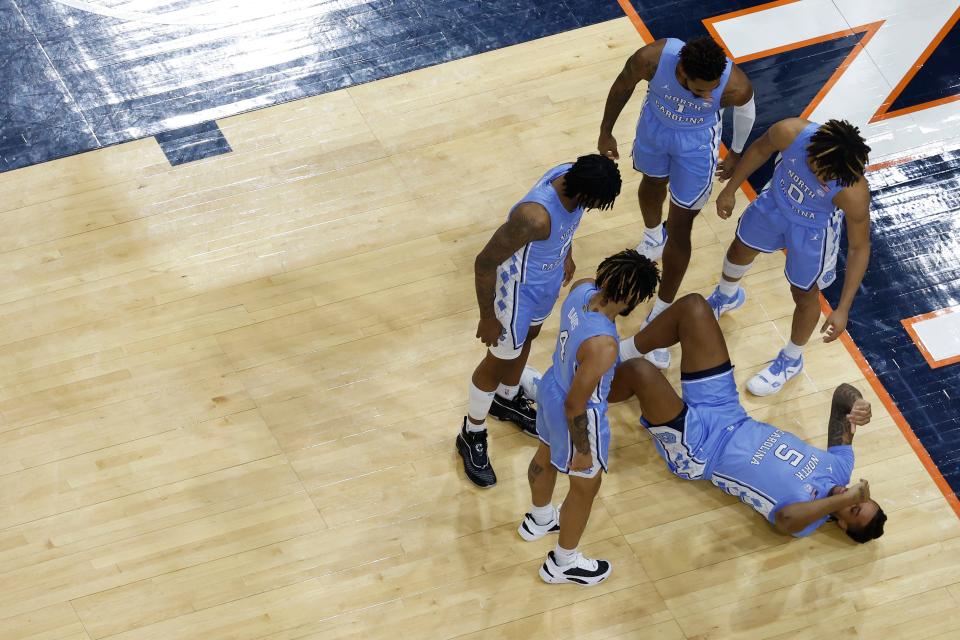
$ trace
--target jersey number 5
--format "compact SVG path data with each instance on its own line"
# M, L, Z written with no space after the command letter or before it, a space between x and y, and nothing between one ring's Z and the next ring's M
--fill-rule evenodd
M781 444L774 452L776 457L787 462L792 466L797 467L803 460L804 456L799 452L790 448L785 444Z

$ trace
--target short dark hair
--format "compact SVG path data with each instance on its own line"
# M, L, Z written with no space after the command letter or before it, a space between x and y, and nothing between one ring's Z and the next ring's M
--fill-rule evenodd
M620 192L622 184L621 176L616 163L608 157L597 154L590 154L579 157L565 175L564 193L567 197L576 199L581 207L588 209L608 209L612 207L616 198Z
M660 281L660 273L656 264L633 249L626 249L604 259L600 264L597 271L596 286L608 300L626 304L632 308L653 296Z
M856 529L850 526L846 530L847 535L855 541L862 544L882 536L884 532L884 527L887 517L883 510L878 505L877 512L871 520L862 528Z
M717 80L721 77L727 65L727 58L723 49L708 35L683 44L679 54L680 62L685 73L692 78L707 81Z
M808 157L827 178L834 180L842 187L849 187L863 177L869 154L871 149L860 134L859 128L844 120L831 119L819 127L811 138L806 150Z

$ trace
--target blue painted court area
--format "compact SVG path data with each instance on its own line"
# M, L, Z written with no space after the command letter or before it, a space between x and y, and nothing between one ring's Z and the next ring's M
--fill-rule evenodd
M133 3L75 0L0 0L0 172L143 137L156 136L172 165L229 152L230 146L214 123L219 118L304 97L311 96L624 16L616 0L287 0L282 3L248 2L242 10L224 0L173 0ZM910 113L886 120L891 134L914 159L869 174L874 193L873 260L851 315L850 333L952 487L960 490L960 363L931 370L904 330L899 320L960 303L960 222L960 142L948 122L930 125L928 104L948 102L960 92L960 25L954 16L935 39L902 42L913 49L892 51L887 58L860 53L861 60L873 60L885 75L882 85L863 88L878 92L877 105L891 92L886 111ZM911 20L911 4L887 0L865 3L835 2L838 13L865 6L873 13L849 22L850 31L742 62L756 89L758 113L753 139L775 121L802 113L870 34L856 28L865 21L889 25ZM654 36L689 38L707 34L703 19L763 5L755 0L634 0L634 7ZM930 45L930 55L895 96L891 93L906 75L889 72L885 61L908 58L911 64ZM951 11L960 0L917 0ZM754 187L763 186L770 168L754 176ZM875 34L870 47L892 46ZM834 303L841 289L836 286L825 294ZM770 30L790 31L773 23Z

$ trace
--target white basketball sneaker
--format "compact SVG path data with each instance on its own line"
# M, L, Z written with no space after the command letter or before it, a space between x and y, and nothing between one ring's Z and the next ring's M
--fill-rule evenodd
M527 364L522 372L519 384L525 395L532 400L536 401L538 386L542 377L541 372Z
M718 320L726 312L735 310L744 304L746 296L742 287L738 287L736 293L731 296L727 296L721 293L719 284L706 300L713 310L715 316Z
M577 552L573 564L561 566L557 564L554 552L551 550L539 571L539 575L544 582L554 584L571 583L590 586L600 583L610 575L612 568L608 561L590 559Z
M761 371L748 381L747 388L754 396L768 396L779 392L788 381L800 373L803 368L803 360L802 356L796 359L789 359L782 349L768 367Z
M531 513L526 513L524 518L518 528L518 533L523 540L528 541L534 541L539 539L550 533L558 533L560 528L559 515L559 510L554 507L553 515L548 523L541 525L536 522Z
M642 241L637 246L635 250L652 261L660 260L667 240L667 234L666 227L664 224L659 235L649 233L645 229Z

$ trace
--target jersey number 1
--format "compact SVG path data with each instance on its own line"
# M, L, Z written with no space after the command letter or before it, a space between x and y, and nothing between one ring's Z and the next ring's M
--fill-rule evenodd
M560 355L560 359L565 362L565 346L569 336L568 330L564 330L560 332L558 340L559 344Z

